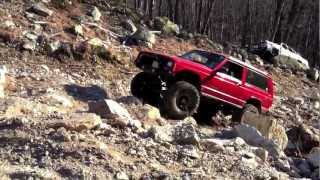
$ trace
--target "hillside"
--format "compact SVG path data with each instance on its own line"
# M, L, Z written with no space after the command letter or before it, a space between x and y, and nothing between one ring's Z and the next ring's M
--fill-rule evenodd
M79 3L73 0L71 5L65 1L37 2L18 0L14 1L6 0L0 2L0 53L2 81L3 96L0 100L0 179L182 179L281 179L304 178L319 179L320 110L320 84L307 78L305 73L284 68L275 67L270 64L238 47L227 42L223 45L213 42L204 36L194 35L182 38L177 35L157 34L154 41L141 40L123 45L124 37L131 38L131 26L127 26L126 20L131 19L147 33L150 27L137 12L122 13L129 10L116 3ZM192 117L180 121L176 121L163 118L156 107L144 104L130 94L130 81L138 71L133 62L139 51L144 50L173 54L179 54L193 49L205 49L211 51L223 51L245 59L256 67L269 72L275 81L276 88L274 106L269 114L254 119L259 125L260 119L266 119L265 123L260 123L261 134L253 127L232 122L230 115L219 112L208 118L213 121L198 124ZM105 99L105 107L92 112L91 108L99 105Z

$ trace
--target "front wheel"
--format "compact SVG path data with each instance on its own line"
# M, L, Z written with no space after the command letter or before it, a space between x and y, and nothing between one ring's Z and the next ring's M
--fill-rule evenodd
M200 103L200 95L198 89L193 85L187 82L183 81L179 81L177 82L171 86L165 94L163 98L162 110L164 114L168 116L168 118L175 119L183 119L196 113Z
M141 72L135 76L131 82L131 91L132 95L150 104L156 104L160 97L160 93L159 93L161 89L161 81L154 75L145 72Z
M241 123L246 123L246 121L248 121L253 118L257 118L257 117L260 113L259 109L255 106L251 104L246 104L242 111L240 119L241 121Z

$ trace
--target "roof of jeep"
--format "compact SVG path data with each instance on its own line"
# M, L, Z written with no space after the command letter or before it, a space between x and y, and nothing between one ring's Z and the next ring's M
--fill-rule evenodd
M250 69L262 75L267 76L271 76L268 73L255 67L250 64L244 62L232 56L217 52L212 52L204 50L199 49L195 49L196 51L199 50L197 51L201 51L217 54L223 56L229 60L238 64L242 66L248 67Z
M226 58L227 58L231 61L241 65L244 66L245 66L252 70L265 76L269 76L270 75L266 72L259 69L255 67L250 64L244 62L234 57L230 56L226 56Z

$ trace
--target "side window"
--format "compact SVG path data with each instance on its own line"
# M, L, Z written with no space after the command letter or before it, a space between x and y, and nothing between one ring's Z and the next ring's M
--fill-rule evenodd
M227 62L219 71L219 72L227 75L232 77L233 78L234 78L241 81L242 77L243 67L234 63L230 62Z
M249 70L248 71L247 78L246 82L249 84L259 88L265 91L267 91L268 86L267 83L267 79L263 76Z

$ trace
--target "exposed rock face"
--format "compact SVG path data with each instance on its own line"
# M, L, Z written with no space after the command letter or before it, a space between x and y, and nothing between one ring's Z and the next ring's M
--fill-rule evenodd
M69 117L65 119L59 120L52 120L54 121L50 122L49 127L58 128L63 127L68 130L80 131L93 129L94 128L98 127L102 122L100 117L92 113L74 113Z
M247 113L249 114L245 114L242 118L242 122L249 125L254 127L266 138L272 140L283 150L285 149L288 143L288 138L285 131L284 127L279 124L278 124L276 120L271 118L271 117L256 115L257 114Z
M36 4L31 7L30 10L31 11L42 16L51 16L53 13L53 11L47 8L46 5L40 2Z

